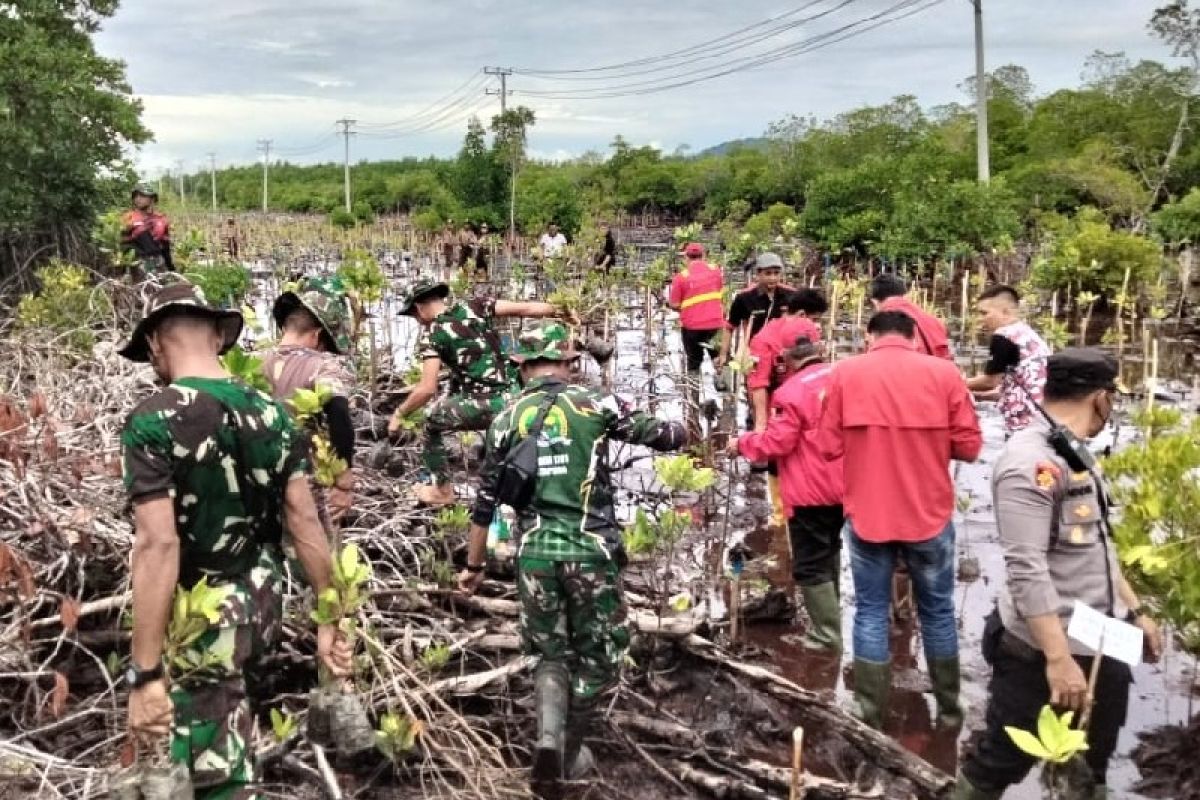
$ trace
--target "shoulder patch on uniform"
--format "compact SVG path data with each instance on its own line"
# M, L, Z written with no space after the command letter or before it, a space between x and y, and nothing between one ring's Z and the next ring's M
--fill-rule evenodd
M1061 477L1061 469L1056 465L1050 462L1042 461L1037 463L1035 470L1035 480L1039 488L1046 490L1053 488Z

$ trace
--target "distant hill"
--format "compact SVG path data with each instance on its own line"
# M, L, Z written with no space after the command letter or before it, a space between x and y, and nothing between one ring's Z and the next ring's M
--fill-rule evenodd
M727 141L712 147L706 149L696 154L697 157L720 155L724 155L735 149L763 149L768 145L769 141L766 137L751 137Z

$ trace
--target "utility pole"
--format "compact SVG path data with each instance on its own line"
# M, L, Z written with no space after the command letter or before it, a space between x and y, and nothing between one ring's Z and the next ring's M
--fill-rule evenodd
M349 160L350 150L350 137L354 133L349 129L357 122L355 120L344 118L336 121L337 124L342 126L342 134L344 138L344 186L345 208L347 212L351 212L350 164Z
M268 177L271 146L273 140L267 139L260 139L258 142L258 149L263 155L263 176L262 199L262 210L265 214L268 209Z
M980 183L987 183L990 179L990 167L987 105L989 96L988 79L985 70L983 29L982 0L971 0L974 12L974 24L976 75L977 156L977 176Z
M186 200L184 176L183 167L184 163L182 159L178 159L174 162L176 167L178 183L178 188L180 199L181 206L186 206Z
M210 171L211 199L211 205L214 212L217 210L217 196L215 174L215 166L216 154L209 151L208 155Z
M513 93L507 89L506 78L514 73L511 68L491 67L485 67L483 71L488 75L499 76L501 85L499 90L488 89L484 90L486 95L499 95L502 115L506 110L506 98Z

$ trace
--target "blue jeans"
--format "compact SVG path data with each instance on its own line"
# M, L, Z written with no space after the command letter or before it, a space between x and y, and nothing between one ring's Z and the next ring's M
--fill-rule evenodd
M919 543L892 542L879 544L864 541L854 531L851 521L847 520L843 529L850 554L856 601L853 635L854 658L881 664L890 660L889 637L893 574L897 559L902 557L907 563L914 589L925 652L927 660L955 658L959 653L953 594L955 575L955 531L951 521L936 537Z

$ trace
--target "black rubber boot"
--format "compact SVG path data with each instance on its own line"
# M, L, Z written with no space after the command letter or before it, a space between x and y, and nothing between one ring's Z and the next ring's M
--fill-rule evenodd
M570 694L569 674L563 664L543 662L538 668L535 680L535 697L538 726L537 739L534 750L531 778L533 782L559 781L563 772L566 726Z

